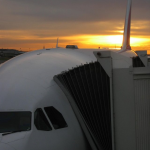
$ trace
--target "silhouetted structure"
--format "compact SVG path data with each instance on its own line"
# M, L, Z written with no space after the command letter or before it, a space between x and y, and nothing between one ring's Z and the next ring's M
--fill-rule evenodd
M14 49L0 49L0 57L10 57L11 58L21 54L25 53L25 52Z

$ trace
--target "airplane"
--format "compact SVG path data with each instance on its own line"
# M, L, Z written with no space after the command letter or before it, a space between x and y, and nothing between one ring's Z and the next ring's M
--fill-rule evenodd
M147 111L149 102L145 95L145 103L140 103L136 94L140 94L143 90L136 89L133 93L134 83L136 88L143 85L145 80L149 80L149 68L150 64L147 61L147 55L146 51L135 52L131 50L130 43L131 6L132 1L128 0L125 24L123 45L121 50L117 51L98 49L79 49L73 45L66 48L58 48L58 41L55 48L43 49L25 53L10 60L4 63L0 67L0 150L87 150L138 150L139 146L144 147L143 150L148 150L149 144L147 137L149 137L149 121L143 121L144 130L140 129L140 122L138 116L141 106ZM138 100L135 107L134 100ZM145 87L146 91L149 89Z

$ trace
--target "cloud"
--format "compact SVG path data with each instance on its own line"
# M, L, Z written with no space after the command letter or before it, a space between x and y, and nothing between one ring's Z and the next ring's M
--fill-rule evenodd
M62 0L4 0L0 0L0 35L1 43L5 43L4 40L8 41L12 44L13 42L17 44L17 42L28 43L34 42L36 43L40 42L41 44L43 40L55 42L52 40L57 37L73 36L84 35L106 35L121 34L120 31L123 30L126 8L127 0ZM133 0L132 17L132 27L131 34L133 35L148 36L150 33L150 0Z
M36 22L40 21L47 22L70 22L68 21L75 22L87 22L113 20L119 20L124 18L125 14L127 0L93 0L95 1L89 0L50 0L17 0L3 0L1 6L0 5L1 14L9 16L13 17L8 19L12 20L14 18L14 20L19 22L32 21L32 20ZM150 1L146 0L141 1L139 0L135 0L137 1L133 1L133 19L137 19L141 20L146 19L150 19L149 15L150 11L149 7L150 5Z
M1 23L0 24L0 29L4 29L23 28L33 28L41 25L45 23L60 22L72 22L76 23L76 22L80 23L87 22L87 23L92 22L107 21L116 20L116 21L124 19L125 15L127 0L93 0L95 1L89 0L41 0L6 0L1 0L0 11L1 15L0 16ZM132 16L133 20L150 20L150 11L149 7L150 5L150 1L148 0L143 0L142 2L139 0L134 0L133 3L133 11Z

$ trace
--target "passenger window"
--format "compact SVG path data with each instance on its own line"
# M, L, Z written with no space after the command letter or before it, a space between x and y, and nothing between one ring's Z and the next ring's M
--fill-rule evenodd
M41 108L39 108L35 111L34 116L34 123L38 131L39 130L48 131L52 130L52 128L49 123L44 114Z
M45 107L44 109L50 120L53 125L54 128L57 129L63 128L67 127L67 124L63 117L61 113L53 107L52 106L50 107Z

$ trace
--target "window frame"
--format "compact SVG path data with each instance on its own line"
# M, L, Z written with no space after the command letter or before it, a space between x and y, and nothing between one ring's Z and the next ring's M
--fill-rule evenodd
M52 131L53 129L51 123L50 124L49 120L46 115L43 109L41 108L36 108L36 109L33 114L34 115L33 119L34 117L33 121L34 127L35 125L36 130L41 131ZM38 109L41 110L45 118L46 119L49 126L50 130L44 130L38 129L36 125L35 124L35 113Z

